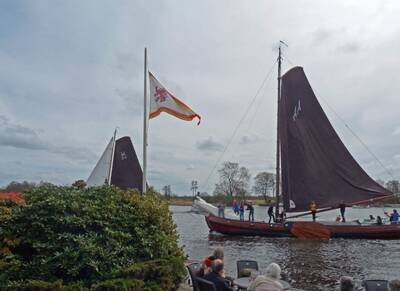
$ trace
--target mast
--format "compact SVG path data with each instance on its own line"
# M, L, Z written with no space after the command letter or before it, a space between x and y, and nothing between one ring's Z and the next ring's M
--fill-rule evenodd
M147 96L147 76L148 72L147 65L147 48L145 48L144 51L144 121L143 126L144 124L143 131L143 174L142 189L142 193L146 193L146 186L147 178L146 180L147 164L147 145L148 123L148 113L147 109L148 105Z
M281 87L281 64L282 60L281 53L281 45L282 41L280 41L278 51L278 75L277 79L278 83L277 90L277 135L276 156L276 176L275 187L276 192L275 194L276 204L275 215L277 219L278 217L279 213L279 209L280 181L280 130L279 126L280 112Z
M116 126L113 137L113 141L112 152L110 160L109 174L108 179L108 185L110 186L111 184L112 172L114 160L115 149L116 141L117 128Z

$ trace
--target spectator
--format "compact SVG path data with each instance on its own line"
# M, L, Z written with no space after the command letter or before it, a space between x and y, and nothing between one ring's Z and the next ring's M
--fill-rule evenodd
M340 291L354 291L355 289L355 285L353 279L353 278L346 276L342 276L340 279Z
M212 264L212 272L211 272L204 276L204 279L214 283L215 286L217 291L234 291L229 286L225 279L224 262L220 259L215 259Z
M388 291L400 291L400 280L396 279L389 281L388 284Z
M280 291L284 290L282 285L279 281L281 273L281 269L278 264L274 263L272 263L267 267L265 275L261 275L256 277L250 284L248 290L261 291Z
M204 277L204 276L212 271L212 264L214 260L218 259L223 260L224 258L224 253L223 248L219 247L217 247L210 256L208 256L204 258L200 267L198 271L197 272L196 276L200 277Z

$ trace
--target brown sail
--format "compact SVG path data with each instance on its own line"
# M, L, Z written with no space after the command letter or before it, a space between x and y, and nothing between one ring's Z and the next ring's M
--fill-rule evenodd
M368 176L355 160L342 142L329 121L318 101L301 67L294 67L282 77L281 99L280 103L279 134L281 143L282 183L282 192L285 211L307 211L311 201L315 201L318 208L335 207L342 202L352 204L363 201L392 195L392 193L385 189Z
M111 184L123 189L131 188L135 188L142 192L142 179L143 175L142 170L134 149L131 139L127 136L117 139L115 144L114 157L113 163L111 180Z

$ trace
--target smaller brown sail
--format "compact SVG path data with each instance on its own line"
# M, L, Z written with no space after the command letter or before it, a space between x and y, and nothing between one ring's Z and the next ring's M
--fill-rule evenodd
M125 189L130 188L137 189L142 193L142 179L143 175L141 167L132 143L131 139L127 136L126 136L116 140L115 146L113 163L111 177L111 184L120 188Z
M329 121L318 101L301 67L295 67L288 71L282 78L282 83L279 120L279 135L281 143L282 183L282 192L285 211L307 211L311 201L315 201L319 208L337 207L341 202L352 204L371 199L371 201L392 195L392 193L371 179L355 160L342 142Z

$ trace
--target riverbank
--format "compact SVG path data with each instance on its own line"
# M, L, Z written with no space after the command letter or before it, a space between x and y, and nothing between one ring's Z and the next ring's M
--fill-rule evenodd
M172 206L191 206L193 202L193 197L189 196L176 196L168 198L164 198L167 203ZM244 198L239 199L239 200L243 200L247 202L251 202L253 205L264 206L274 203L275 203L273 198L269 199L266 201L263 197L253 196L249 196ZM210 196L206 197L202 197L204 200L216 206L217 205L222 202L224 202L226 206L231 204L231 202L226 202L222 199L219 197L213 196Z

